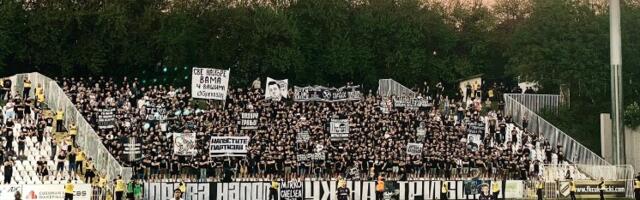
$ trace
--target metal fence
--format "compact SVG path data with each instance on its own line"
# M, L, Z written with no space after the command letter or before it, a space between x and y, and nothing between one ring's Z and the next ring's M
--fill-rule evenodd
M559 104L551 101L547 103L540 101L536 102L536 99L540 100L541 98L534 98L534 94L527 94L526 96L519 94L504 94L505 106L505 115L512 116L514 123L522 127L525 118L528 122L527 130L541 135L548 140L552 146L562 145L562 149L566 156L567 161L573 164L596 165L611 165L601 157L587 148L553 125L538 115L534 110L530 109L527 105L531 106L538 109ZM553 98L549 97L549 99L558 99L556 102L559 102L559 95L557 98ZM519 100L525 101L526 104L521 103Z
M79 147L84 150L87 156L92 158L97 170L105 174L110 178L114 178L118 175L122 175L123 179L128 180L132 176L133 172L130 167L124 167L110 154L108 150L103 144L101 139L86 120L77 109L59 85L53 80L39 73L28 73L26 74L18 74L12 77L12 81L14 81L14 90L21 94L23 89L22 79L27 76L32 83L32 89L30 94L34 94L35 88L41 85L44 90L45 96L45 102L50 109L56 112L61 108L65 113L64 117L65 127L69 127L69 122L75 122L78 131L76 140Z
M534 112L539 113L544 110L557 111L557 108L562 104L560 95L546 94L521 94L513 93L511 94L505 94L507 95Z
M379 95L384 97L393 96L415 96L416 94L417 93L399 83L392 79L380 79L379 82L378 93Z
M634 168L630 165L575 165L576 169L587 174L592 177L589 177L595 179L603 178L609 180L632 180L634 177Z

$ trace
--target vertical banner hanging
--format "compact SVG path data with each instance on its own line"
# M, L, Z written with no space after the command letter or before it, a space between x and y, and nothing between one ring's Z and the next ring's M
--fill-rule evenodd
M207 99L222 100L226 100L226 96L228 91L228 85L230 70L226 70L209 68L195 68L195 66L192 70L192 81L191 94L193 98Z

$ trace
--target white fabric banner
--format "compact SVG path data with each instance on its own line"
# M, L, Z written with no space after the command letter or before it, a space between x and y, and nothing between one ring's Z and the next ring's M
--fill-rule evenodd
M507 180L506 183L504 190L505 192L505 198L512 199L519 199L523 197L524 197L524 185L523 181L513 180Z
M423 144L421 143L408 143L406 148L408 156L409 155L420 155L422 154Z
M248 146L250 139L248 136L217 136L211 137L210 144L210 153L211 157L235 156L246 156L248 150Z
M195 66L192 70L192 81L191 94L193 98L207 99L222 100L226 100L226 96L228 91L228 85L230 70L226 70L209 68L195 68Z
M331 119L329 130L331 135L331 140L348 140L349 138L349 124L348 119Z
M195 156L198 152L197 148L196 133L173 133L173 143L174 141L173 149L174 155L191 156Z
M265 90L265 99L270 99L278 101L282 99L283 98L288 98L288 79L278 80L273 79L267 76L267 80Z
M474 143L478 145L482 143L481 138L482 137L478 134L468 134L467 138L467 142L470 143Z
M36 199L39 200L64 200L64 184L54 184L52 185L23 185L22 191L23 199L28 200ZM92 195L92 187L88 184L74 184L74 193L73 200L90 200Z
M422 127L418 127L416 130L417 134L416 135L419 141L424 141L424 139L426 135L426 128Z

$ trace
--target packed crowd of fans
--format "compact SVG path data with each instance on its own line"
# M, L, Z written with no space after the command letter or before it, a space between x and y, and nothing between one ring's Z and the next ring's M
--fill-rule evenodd
M370 92L363 94L362 100L335 102L297 102L287 98L280 101L266 100L259 83L249 88L230 89L226 102L191 99L188 87L156 86L144 86L136 79L115 80L111 78L90 78L62 78L57 80L72 101L98 133L111 153L122 162L135 167L137 172L145 178L172 177L186 175L200 179L221 178L231 173L237 178L262 178L278 176L330 177L341 176L371 180L382 174L389 178L404 179L419 177L444 178L467 177L504 177L526 179L540 175L543 163L556 163L564 160L561 146L552 147L544 138L526 131L526 127L514 127L509 116L503 116L499 108L504 86L496 84L486 87L475 85L453 97L446 96L442 84L435 85L434 89L416 88L422 97L429 100L430 106L416 109L388 107L383 113L380 102L389 100ZM229 157L213 158L209 156L208 145L210 136L250 136L249 152L246 157ZM166 136L172 132L197 133L198 153L194 156L173 156L172 138ZM332 118L347 118L350 125L350 137L348 141L331 141L327 126ZM259 112L259 129L251 130L240 130L238 123L242 112ZM114 128L98 129L98 116L103 108L115 108L116 121ZM467 125L471 123L484 123L487 129L482 132L478 146L469 145ZM142 159L136 160L125 154L125 144L133 138L142 145ZM296 155L324 151L327 159L312 161L298 161ZM408 143L423 143L422 155L408 156L405 147ZM301 143L296 141L296 134L302 130L309 131L310 141ZM417 136L417 128L426 129L426 135L422 138Z

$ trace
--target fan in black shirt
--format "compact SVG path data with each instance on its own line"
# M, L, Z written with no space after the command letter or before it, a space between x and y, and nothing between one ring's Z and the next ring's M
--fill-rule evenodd
M343 181L345 180L340 180L339 183L339 187L337 191L337 200L349 200L350 192L349 188L346 187L346 182Z

